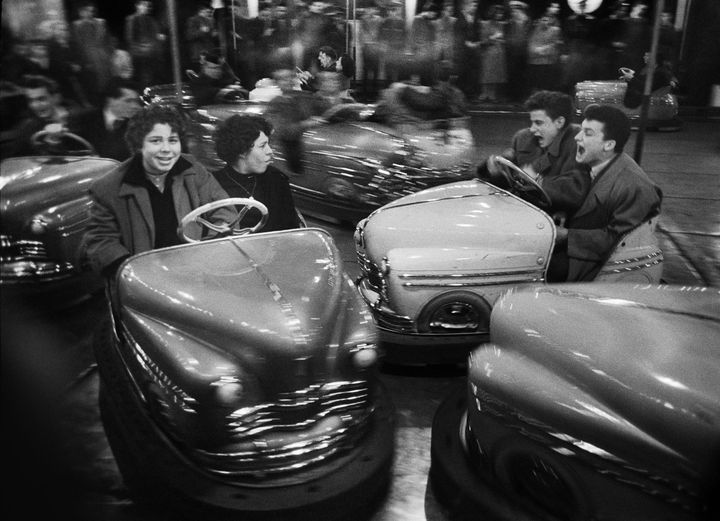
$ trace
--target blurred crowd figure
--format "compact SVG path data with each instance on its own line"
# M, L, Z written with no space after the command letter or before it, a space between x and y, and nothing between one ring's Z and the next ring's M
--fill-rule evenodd
M234 84L237 92L248 93L261 83L270 81L276 70L308 71L310 78L329 67L344 74L343 92L361 102L376 102L390 85L416 78L424 87L436 85L440 69L470 102L520 102L537 90L559 90L570 94L578 81L619 79L619 68L642 69L642 57L650 48L652 30L647 0L615 1L602 18L573 12L565 3L510 0L419 0L416 13L406 13L404 1L380 0L354 10L354 18L349 19L341 2L260 0L256 13L251 13L246 1L219 0L211 2L199 1L177 22L184 82L190 83L206 104L226 85ZM133 83L133 90L141 93L148 86L172 82L168 20L161 1L137 0L115 35L100 12L100 4L91 0L75 2L66 19L51 11L30 37L15 34L3 23L2 80L19 90L25 76L45 76L54 82L55 96L68 111L102 111L110 87L120 80ZM679 38L670 13L662 13L659 54L663 55L663 72L676 66Z

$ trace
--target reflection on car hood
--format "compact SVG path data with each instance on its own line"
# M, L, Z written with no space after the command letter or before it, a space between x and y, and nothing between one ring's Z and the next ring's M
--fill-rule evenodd
M542 265L549 255L554 239L554 225L547 214L522 200L479 180L468 180L434 187L398 199L373 212L368 218L364 227L363 238L366 255L377 263L390 252L404 250L406 254L401 256L402 265L398 265L398 256L393 259L393 268L437 270L460 270L489 268L504 269Z
M196 371L222 374L223 367L208 367L208 361L220 352L244 361L244 366L254 366L257 372L272 371L283 374L275 363L317 355L322 359L326 350L337 349L337 342L374 342L374 330L368 327L371 319L355 288L343 272L340 254L328 233L318 229L302 229L291 231L266 233L180 246L137 255L125 264L121 274L120 297L123 313L138 316L173 335L178 333L208 346L207 353L194 352ZM134 331L135 338L147 333ZM321 370L331 370L325 363Z
M665 458L673 455L694 471L706 466L712 448L720 450L720 293L719 289L599 284L544 286L533 291L511 291L495 304L490 328L493 345L494 368L488 369L487 360L476 360L471 363L470 379L490 378L488 371L494 370L494 392L504 395L512 388L514 407L558 428L577 429L573 435L596 444L631 461L642 456L633 452L644 446L662 450ZM540 392L534 383L528 387L528 382L544 382ZM616 438L607 436L610 430L619 434ZM553 375L546 381L542 375Z
M82 197L87 191L92 182L108 172L118 164L116 160L92 157L49 157L24 157L4 159L0 165L0 186L1 208L4 228L12 224L9 223L24 223L26 219L41 209L46 209Z

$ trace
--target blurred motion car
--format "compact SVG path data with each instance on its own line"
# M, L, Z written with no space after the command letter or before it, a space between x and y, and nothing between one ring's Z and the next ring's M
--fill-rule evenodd
M493 519L512 520L584 521L605 519L694 521L719 519L717 490L720 474L720 292L717 288L587 283L542 286L508 291L495 305L491 322L491 342L476 349L469 355L467 383L445 399L437 410L432 429L430 482L438 498L452 510L453 519L474 519L480 510Z
M554 218L545 211L551 202L541 187L519 169L508 170L512 184L504 189L479 179L456 182L424 190L388 203L358 223L354 237L361 272L356 282L361 294L370 307L379 329L381 340L388 345L386 359L406 363L452 363L465 360L468 346L487 340L490 314L496 299L509 288L544 281L554 245L556 233ZM663 253L654 231L657 221L657 216L643 223L621 239L595 280L658 283L662 274Z
M43 296L54 304L67 303L102 288L102 282L79 259L79 248L89 216L92 200L87 190L92 182L106 174L119 163L114 160L95 157L75 156L33 156L4 159L0 164L0 246L1 257L0 286L4 292L11 292L17 297L33 298Z
M105 431L124 480L134 499L195 519L355 519L367 514L387 487L393 454L394 408L377 377L376 333L368 310L345 271L340 254L330 235L322 229L303 228L202 241L138 254L125 261L109 288L110 317L95 345L100 377L99 402Z
M638 127L640 118L641 107L629 108L623 102L628 85L625 81L611 80L581 81L575 85L575 104L577 115L581 116L585 108L591 104L605 104L613 106L623 111L629 118L633 127ZM683 126L679 116L679 106L677 98L671 91L670 87L664 87L651 93L646 127L650 129L663 130L678 130Z
M358 103L349 103L334 107L323 116L327 123L306 131L303 136L303 173L297 173L289 168L282 146L271 139L277 166L288 176L298 206L303 212L323 215L354 224L375 209L396 198L433 186L472 177L474 173L475 151L468 118L457 118L403 127L403 131L390 127L377 119L374 106ZM214 152L212 134L215 124L235 114L248 113L265 114L268 101L246 99L233 95L232 90L216 104L200 107L194 105L191 89L187 84L178 91L175 85L160 85L146 89L143 96L146 103L171 102L177 98L193 123L189 150L213 171L223 165Z

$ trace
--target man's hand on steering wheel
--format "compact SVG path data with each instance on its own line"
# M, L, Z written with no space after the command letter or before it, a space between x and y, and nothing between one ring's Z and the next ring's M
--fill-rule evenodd
M492 161L498 169L498 173L504 177L512 192L522 196L525 199L542 208L548 208L552 205L549 197L537 180L509 160L501 156L491 156ZM489 158L488 164L491 162Z

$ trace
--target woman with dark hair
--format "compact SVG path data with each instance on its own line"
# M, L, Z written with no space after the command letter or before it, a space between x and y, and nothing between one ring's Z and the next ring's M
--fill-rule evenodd
M193 156L181 153L185 130L185 121L174 107L156 105L143 109L130 119L125 137L133 156L91 185L90 192L94 200L90 213L90 223L85 237L84 252L93 269L111 278L124 258L141 252L182 243L178 228L182 218L193 209L210 202L229 197L212 176ZM221 208L212 216L215 222L233 222L233 210ZM188 235L201 238L202 230L199 224L193 223L185 230Z
M281 171L271 165L273 158L273 151L269 144L269 138L273 130L272 125L261 116L250 114L238 114L230 117L218 126L215 133L217 155L227 163L225 167L213 174L222 187L231 197L252 198L262 202L269 210L268 220L262 231L271 231L297 228L303 226L295 206L288 179ZM251 226L259 221L258 210L252 208L241 222L241 226Z

